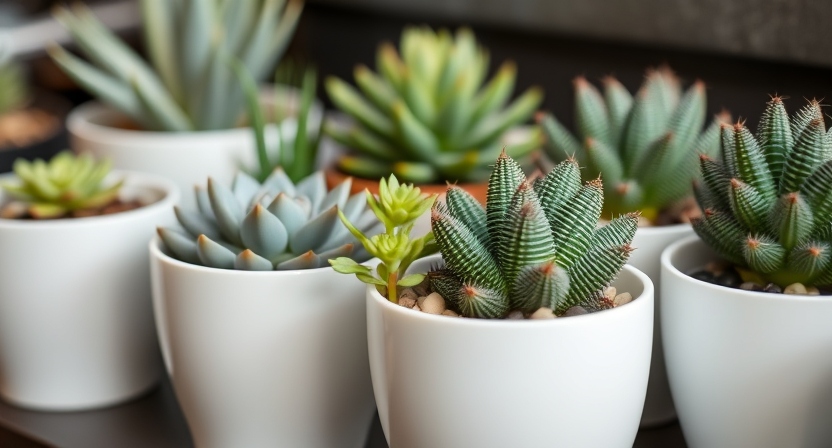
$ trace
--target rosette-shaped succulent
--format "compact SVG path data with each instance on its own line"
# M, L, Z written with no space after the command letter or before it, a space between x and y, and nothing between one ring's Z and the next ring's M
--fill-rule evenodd
M323 173L317 172L294 184L279 167L261 184L247 174L238 173L230 189L209 179L207 189L196 187L199 212L190 212L175 207L176 216L185 232L168 228L158 228L160 237L173 256L186 262L224 269L253 270L286 270L309 269L327 266L327 259L344 256L363 261L370 258L339 219L339 210L366 233L372 233L383 228L372 212L367 209L364 194L349 195L351 184L350 178L327 192Z
M572 156L589 169L584 171L584 180L603 176L605 192L605 217L640 210L645 218L654 220L659 212L691 194L691 182L698 174L697 155L701 153L715 155L719 147L719 123L731 119L725 114L719 114L703 132L706 115L705 85L699 80L684 92L677 77L667 68L648 71L645 82L633 97L615 78L605 77L603 94L582 77L575 79L575 119L576 135L572 134L550 114L540 114L538 119L548 136L547 153L556 162Z
M487 178L490 165L504 147L511 156L519 158L538 148L542 141L542 134L536 127L521 141L504 141L506 131L529 120L542 100L542 90L532 87L507 106L515 85L516 67L512 62L505 62L490 81L484 85L489 66L487 51L478 46L473 33L464 27L453 36L448 30L434 31L426 27L408 27L401 34L400 54L391 43L383 43L377 53L376 74L364 65L358 65L353 73L360 92L338 78L328 77L325 87L332 102L355 120L355 125L346 129L334 122L326 123L325 132L355 152L339 160L338 168L347 174L369 179L376 179L394 174L402 182L421 184L445 181L476 182Z
M827 133L820 104L814 100L795 114L790 119L780 97L774 96L768 104L755 137L741 122L731 126L723 126L721 142L723 154L721 162L705 155L700 158L703 180L696 190L697 200L705 215L693 221L693 226L698 235L724 259L744 268L749 268L768 281L783 286L798 282L810 285L832 285L832 134Z
M431 285L451 307L467 317L500 318L515 309L529 314L545 306L560 314L575 305L589 305L594 308L603 307L601 290L613 280L626 262L632 250L630 244L637 227L637 214L618 217L603 227L596 227L603 205L602 182L598 179L582 184L578 164L573 160L563 161L545 176L531 183L514 160L504 154L498 159L489 181L486 208L482 206L461 188L449 187L445 203L434 203L431 217L433 233L445 263L445 267L429 273Z
M97 162L88 154L83 154L77 157L68 151L60 153L47 162L39 158L31 162L24 159L16 159L13 169L18 181L14 183L7 183L2 186L22 207L12 206L8 207L36 219L61 218L73 212L99 209L111 203L117 199L123 180L110 184L104 182L110 171L110 162Z

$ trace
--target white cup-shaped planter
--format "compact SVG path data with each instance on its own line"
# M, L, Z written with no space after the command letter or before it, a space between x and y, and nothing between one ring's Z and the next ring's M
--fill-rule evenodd
M614 284L621 291L629 291L636 299L621 307L587 315L543 320L487 320L438 316L411 310L389 302L372 287L367 288L368 339L374 391L381 421L388 443L394 448L524 447L616 448L632 446L638 429L646 392L652 343L653 287L648 277L628 265ZM413 264L411 272L424 272L439 261L436 255Z
M124 115L97 101L92 101L77 107L69 114L67 122L72 148L77 152L90 152L97 157L111 160L115 168L156 174L172 180L183 191L182 204L188 210L196 207L193 191L194 185L204 185L210 175L221 184L230 185L240 167L255 167L257 159L253 131L248 127L209 131L177 132L155 132L119 127L130 122ZM277 86L261 91L261 102L269 107L275 104L298 104L298 93L296 89ZM323 114L322 106L316 102L310 114L309 129L317 130ZM296 120L287 120L281 127L285 137L291 140L295 136ZM269 126L267 136L276 137L275 127Z
M178 200L179 192L171 182L157 177L138 173L113 172L111 179L123 177L126 181L121 193L123 199L140 199L147 204L137 209L104 216L39 221L0 219L0 394L4 400L23 407L42 410L68 411L102 407L125 401L143 393L156 384L163 371L153 321L147 243L153 236L156 224L175 222L171 207ZM0 182L12 180L13 175L3 175Z
M673 421L676 416L668 382L662 346L660 315L662 300L660 285L660 278L661 266L660 261L661 253L670 244L695 234L689 224L675 224L677 225L650 227L640 227L636 232L632 244L636 249L630 256L628 263L647 275L653 282L656 294L655 301L653 343L653 352L646 398L641 423L643 427L659 425Z
M352 276L338 274L330 267L308 270L259 272L215 269L181 262L167 255L157 239L150 244L155 312L161 344L173 386L197 448L274 447L362 448L374 410L366 341L366 320L363 285Z
M832 357L832 298L824 296L800 296L754 292L720 286L696 280L687 275L719 257L700 240L693 237L678 242L668 247L662 256L662 329L666 363L672 392L678 416L687 444L692 448L828 448L832 440Z

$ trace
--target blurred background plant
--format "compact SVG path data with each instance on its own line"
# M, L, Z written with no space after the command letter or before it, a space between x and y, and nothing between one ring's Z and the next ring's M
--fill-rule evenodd
M254 0L239 2L224 0L142 0L143 29L149 64L97 20L87 7L79 2L71 8L58 7L54 16L69 30L78 46L91 62L86 62L57 46L50 47L51 57L73 80L102 100L124 113L147 131L185 131L225 129L238 125L243 115L244 101L242 90L227 66L228 58L237 56L258 82L264 80L291 40L303 7L303 0L289 0L285 2Z

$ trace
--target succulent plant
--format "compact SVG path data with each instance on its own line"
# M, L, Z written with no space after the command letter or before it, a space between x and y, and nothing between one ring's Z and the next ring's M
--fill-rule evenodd
M184 231L168 228L158 228L158 234L173 256L185 262L223 269L254 270L289 270L318 268L326 265L329 258L343 256L363 261L370 257L359 247L355 247L355 238L339 220L339 212L349 217L363 231L369 233L380 231L380 224L366 207L363 195L357 194L350 197L351 178L327 192L323 172L317 172L294 185L280 167L261 184L245 173L238 173L230 189L209 178L207 188L196 187L196 195L199 211L186 211L176 206L175 213Z
M697 155L701 153L715 155L719 147L719 124L730 119L725 113L718 115L706 129L702 131L706 116L706 99L704 83L697 81L683 93L679 79L667 67L648 71L645 82L633 97L619 81L612 77L605 78L603 95L582 76L575 80L575 113L576 137L550 114L542 114L537 117L548 137L547 153L553 160L558 161L574 156L586 169L584 180L603 175L605 190L605 213L607 217L640 210L645 218L654 220L660 212L679 200L691 195L691 182L697 175Z
M22 68L19 64L11 60L11 57L0 48L0 116L17 109L25 104L28 96L25 78Z
M428 277L434 290L444 297L447 303L463 316L485 318L499 318L514 310L531 313L545 306L560 314L575 305L588 305L594 308L603 308L602 289L616 277L633 249L630 244L637 228L638 214L628 214L614 219L604 226L596 228L604 201L602 181L597 178L582 185L578 164L572 159L560 163L544 177L532 182L526 179L518 163L503 153L497 161L489 181L485 209L464 190L454 186L449 187L445 203L438 202L433 206L431 218L432 230L445 264L444 268L430 272Z
M88 9L79 3L72 9L58 8L55 15L71 33L79 47L92 63L87 63L57 46L49 50L56 63L80 85L125 114L148 130L165 131L184 131L234 128L243 114L243 93L227 66L230 58L237 56L258 81L262 81L282 54L292 36L303 7L303 0L274 1L254 0L239 2L215 0L141 0L145 40L151 66L101 24Z
M8 183L1 185L18 203L25 206L19 208L22 213L36 219L47 219L64 217L72 212L102 208L117 199L123 180L110 184L105 183L105 179L110 172L110 162L96 162L89 154L83 154L77 157L67 150L52 158L48 163L41 159L30 161L20 158L15 161L13 168L18 183Z
M400 184L393 174L389 180L382 178L379 183L379 193L378 198L365 189L366 202L380 222L384 225L385 232L369 237L351 222L345 214L339 213L342 222L361 243L367 252L380 260L375 270L344 257L328 260L337 272L348 274L354 274L363 282L375 285L379 291L394 303L398 302L398 287L415 286L424 280L425 275L420 273L405 275L408 268L415 259L437 252L432 233L416 238L410 236L416 219L429 209L436 199L437 195L424 195L419 188L409 184Z
M342 80L331 76L324 84L330 98L336 106L356 121L348 130L334 122L325 124L325 132L337 141L352 149L355 153L339 159L338 168L348 174L363 178L376 179L393 174L402 181L420 184L444 181L459 182L481 181L488 177L489 167L504 146L513 157L520 158L539 147L543 134L535 127L526 140L507 144L502 138L507 130L528 120L542 100L542 91L538 88L529 89L512 103L506 106L514 87L516 68L512 62L504 62L494 77L483 86L488 68L487 51L478 46L472 31L463 27L454 36L447 30L434 31L426 27L410 27L403 30L400 46L401 57L391 43L382 43L377 52L377 74L362 64L356 67L354 76L361 93Z
M293 182L298 182L314 173L321 132L322 123L315 132L309 132L308 126L317 88L317 75L314 69L307 68L301 72L292 65L287 69L279 70L276 77L301 78L299 82L300 94L295 131L290 145L284 135L284 130L279 120L288 117L280 117L276 106L272 114L278 137L277 151L271 151L267 144L266 133L266 122L259 101L256 81L240 61L233 61L232 66L244 90L249 115L255 139L259 169L251 174L260 181L264 181L277 167L282 167ZM291 79L292 85L295 80Z
M740 122L732 126L724 125L721 132L722 160L716 160L706 155L700 157L702 181L696 188L696 198L705 215L692 221L695 232L724 259L743 268L748 268L766 280L783 286L798 282L810 285L832 285L832 155L832 134L827 133L820 104L815 99L789 118L781 97L774 96L767 105L755 136Z

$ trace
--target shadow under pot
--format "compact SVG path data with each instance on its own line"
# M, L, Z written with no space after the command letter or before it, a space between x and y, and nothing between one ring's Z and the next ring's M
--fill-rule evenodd
M202 448L239 447L255 448L264 447L362 448L374 413L374 405L367 352L364 286L351 277L336 273L331 267L288 271L248 271L211 268L182 262L168 255L157 239L150 243L155 318L167 369L196 446Z
M620 291L630 292L635 300L620 307L584 315L543 320L492 320L435 315L413 310L390 302L370 286L366 289L368 338L374 392L382 426L389 445L398 448L454 448L458 447L499 448L514 446L529 448L567 446L571 448L632 448L638 429L646 392L652 344L653 285L646 275L626 265L613 285ZM425 272L442 261L437 254L418 261L411 266L410 272Z
M0 363L0 396L10 403L27 408L52 411L74 411L109 406L137 397L154 386L163 372L153 323L149 268L146 246L158 223L175 221L171 209L180 194L170 181L144 174L114 171L107 181L125 180L119 198L126 202L137 200L144 205L134 209L107 215L47 220L0 219ZM0 175L0 182L10 181L14 174ZM4 193L0 192L0 203L5 202Z
M684 437L691 448L748 448L771 447L813 448L828 447L832 438L832 344L832 299L828 296L790 295L750 291L707 283L689 276L720 258L697 237L691 237L670 245L662 255L662 304L661 315L664 352L671 390Z
M0 173L6 173L12 171L14 161L20 158L28 160L40 159L48 160L58 153L68 148L68 134L65 121L70 105L68 101L57 95L37 90L31 103L25 107L0 116Z

